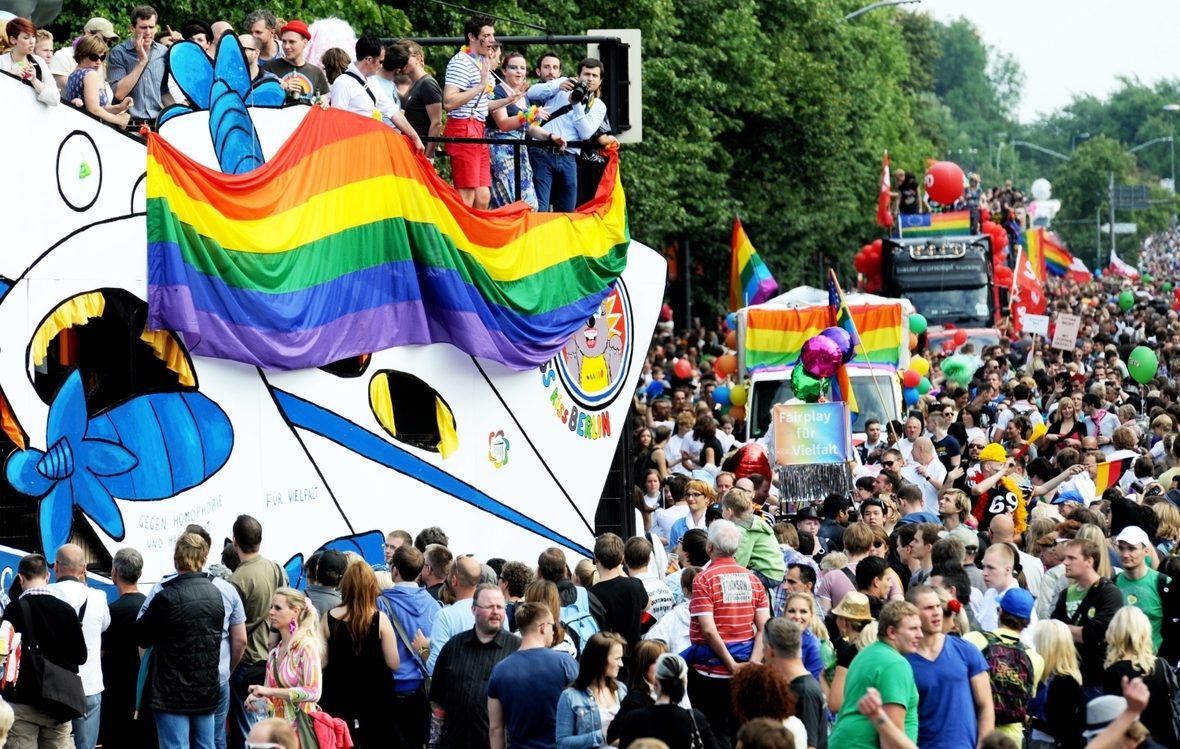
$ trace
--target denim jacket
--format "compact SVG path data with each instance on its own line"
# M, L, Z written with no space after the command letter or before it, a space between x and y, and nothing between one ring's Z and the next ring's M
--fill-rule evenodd
M606 739L600 719L599 707L588 689L582 690L568 688L563 691L558 704L556 720L557 749L593 749L606 745ZM621 704L627 693L626 687L621 683L617 683L616 697Z

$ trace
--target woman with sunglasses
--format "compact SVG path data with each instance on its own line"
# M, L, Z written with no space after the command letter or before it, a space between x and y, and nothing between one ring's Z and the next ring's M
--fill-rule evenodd
M526 79L527 61L521 52L509 52L503 63L503 78L489 98L488 112L491 117L485 127L485 138L522 141L527 133L530 138L543 141L552 140L559 148L564 148L564 140L553 136L537 124L548 114L542 110L530 110L526 98L528 83ZM533 176L527 148L515 148L509 145L491 145L492 198L491 207L496 208L511 204L519 199L526 203L535 211L538 205L533 183ZM516 157L513 153L519 149L520 195L516 190Z
M12 50L0 56L0 70L12 74L31 86L37 94L38 100L49 106L57 106L60 102L60 95L56 83L50 76L46 63L34 54L37 41L37 29L29 20L17 17L9 21L5 30L7 40Z
M134 100L129 96L117 105L109 105L111 98L108 85L104 79L103 64L108 52L108 45L99 34L82 36L73 50L78 67L68 77L64 95L68 101L81 100L83 109L104 121L125 129L131 120L128 111Z

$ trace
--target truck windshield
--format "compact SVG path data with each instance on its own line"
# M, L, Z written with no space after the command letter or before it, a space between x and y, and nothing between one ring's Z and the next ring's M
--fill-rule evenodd
M764 436L769 428L772 408L775 404L784 403L795 397L789 379L780 380L760 381L754 384L751 401L750 439L758 439ZM890 420L898 418L895 405L887 412L883 406L872 379L864 369L865 376L850 377L859 412L852 425L854 431L863 431L863 424L873 417L883 424ZM884 397L891 402L894 397L888 370L877 371L877 382Z
M919 312L932 324L954 323L962 327L972 326L985 327L991 324L991 307L986 285L974 288L957 289L906 290L905 295Z

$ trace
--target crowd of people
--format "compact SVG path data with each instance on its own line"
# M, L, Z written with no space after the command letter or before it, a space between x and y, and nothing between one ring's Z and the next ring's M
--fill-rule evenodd
M616 146L601 98L604 64L596 58L578 60L574 77L563 75L563 59L552 50L540 54L533 71L537 80L529 83L529 62L521 51L505 51L495 38L494 19L477 14L464 23L467 44L448 61L442 86L427 70L422 46L407 38L388 45L373 35L361 35L349 49L330 47L314 63L308 55L313 33L305 21L280 19L262 8L244 18L245 33L237 36L253 87L268 80L278 80L289 104L330 106L381 120L409 138L416 150L435 160L440 136L461 140L447 143L441 152L449 157L452 183L468 205L482 209L523 201L534 210L571 212L594 197L607 162L602 149ZM72 42L55 50L53 35L21 17L8 21L0 45L0 70L23 80L45 106L72 105L117 128L152 128L166 107L188 101L168 66L168 49L177 42L193 41L215 60L222 38L237 33L230 21L190 20L177 28L162 26L156 9L140 4L130 14L131 39L121 42L110 19L92 18ZM496 144L466 142L462 139L502 140Z

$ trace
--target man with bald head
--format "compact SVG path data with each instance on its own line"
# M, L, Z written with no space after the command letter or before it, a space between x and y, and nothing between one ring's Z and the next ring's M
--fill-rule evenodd
M472 609L474 593L479 584L482 571L482 564L472 556L456 558L450 572L444 583L454 596L455 602L438 613L433 622L429 645L430 651L426 669L432 673L439 654L447 641L457 634L471 629L475 624L475 617Z
M999 626L1000 601L1009 589L1020 587L1015 571L1017 562L1016 550L1010 545L1000 543L989 546L983 557L983 575L986 588L983 599L975 610L981 631L991 631ZM1029 624L1021 634L1021 639L1027 647L1033 648L1032 632L1038 621L1034 608L1031 614Z
M914 441L911 454L901 469L901 474L903 478L919 487L922 491L925 511L937 517L939 512L938 498L947 474L946 468L937 458L932 440L927 437L917 437Z
M1016 537L1013 517L1006 515L1000 515L993 518L988 528L989 545L1004 544L1010 546L1016 553L1019 566L1025 577L1026 588L1036 598L1040 591L1045 572L1044 565L1038 558L1022 551Z
M86 564L84 551L76 544L65 544L57 550L54 563L55 582L47 586L51 593L78 612L87 649L87 658L78 671L87 698L87 715L71 721L75 747L92 747L96 744L100 722L101 699L104 687L101 664L102 634L110 625L111 619L106 597L102 592L88 588L86 582Z

